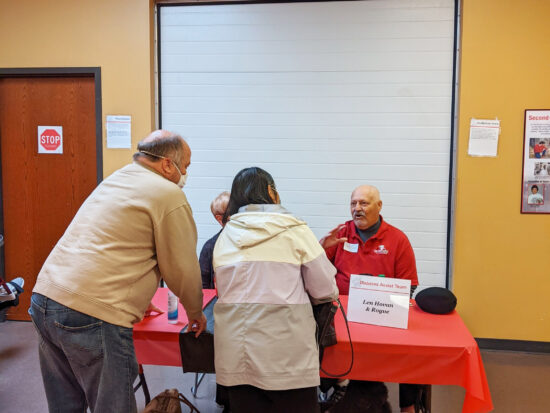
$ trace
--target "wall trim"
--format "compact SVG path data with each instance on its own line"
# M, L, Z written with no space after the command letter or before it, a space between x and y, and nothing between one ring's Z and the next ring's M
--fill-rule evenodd
M103 154L102 125L102 107L101 84L101 67L37 67L35 68L0 68L0 78L13 77L55 77L74 76L93 77L95 85L95 94L96 142L96 162L97 184L101 183L103 179Z
M166 6L207 5L219 5L242 4L287 3L298 3L321 2L346 1L366 1L364 0L156 0L155 3L158 6Z
M480 349L485 350L490 350L509 351L518 352L541 353L550 354L550 342L531 341L519 340L496 339L484 338L475 338L476 341Z
M454 0L454 35L453 58L452 100L451 101L451 129L449 159L448 204L447 202L447 236L446 267L446 288L452 290L453 272L453 261L455 218L457 162L458 152L457 148L458 144L458 110L459 106L458 97L459 76L460 64L460 53L461 47L460 43L461 17L461 4L460 0Z

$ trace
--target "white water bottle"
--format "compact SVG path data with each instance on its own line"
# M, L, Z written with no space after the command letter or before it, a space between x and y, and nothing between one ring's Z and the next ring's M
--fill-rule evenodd
M167 313L168 323L172 324L176 324L178 321L178 306L179 298L170 290L168 290L168 311Z

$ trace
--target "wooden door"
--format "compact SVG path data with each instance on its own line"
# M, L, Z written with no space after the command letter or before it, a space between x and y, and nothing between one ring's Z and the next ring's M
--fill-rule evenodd
M0 79L0 111L1 191L3 214L4 255L5 269L3 276L7 281L21 275L25 280L25 291L20 297L20 304L8 312L8 319L25 320L30 319L27 313L32 289L43 263L81 205L97 184L96 153L96 131L94 77L12 77ZM38 126L62 126L63 154L38 154Z

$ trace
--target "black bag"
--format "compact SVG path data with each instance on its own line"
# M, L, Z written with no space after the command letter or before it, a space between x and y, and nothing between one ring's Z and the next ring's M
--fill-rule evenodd
M338 306L331 302L314 305L312 303L313 314L317 324L317 331L316 336L319 349L319 354L320 370L329 377L343 377L350 373L353 366L354 358L354 352L347 317L339 299L337 299ZM339 307L341 311L346 324L351 351L351 360L349 368L344 373L338 374L333 374L325 371L321 365L324 353L324 348L338 344L337 343L336 334L334 324L334 317Z
M323 304L312 305L313 314L317 324L317 330L316 334L317 342L320 348L320 357L322 357L322 348L334 345L337 343L334 322L334 317L338 308L333 302L321 303Z
M181 333L179 338L182 367L184 372L207 373L215 373L214 358L214 345L213 334L203 330L199 337L195 338L195 332L191 332Z

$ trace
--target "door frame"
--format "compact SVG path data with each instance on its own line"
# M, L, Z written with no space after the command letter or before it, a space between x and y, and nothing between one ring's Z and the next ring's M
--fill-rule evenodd
M96 147L96 156L97 184L101 183L103 176L103 160L102 151L103 147L102 140L102 108L101 85L101 67L53 67L51 68L0 68L0 78L21 77L93 77L95 85L95 103ZM0 195L2 189L0 180Z
M448 189L447 206L446 241L445 288L452 290L453 276L453 270L455 222L456 188L457 173L456 169L458 153L458 123L459 115L458 110L459 106L458 97L461 42L462 6L463 0L452 0L454 5L453 30L452 84L451 85L452 91L450 113L451 117L450 128ZM156 96L155 114L158 128L162 128L161 52L161 8L212 5L291 3L301 2L308 3L319 3L329 1L359 1L357 0L203 0L157 0L154 7L155 18L154 22L155 26L154 30L156 50L154 55L156 64L155 90Z
M102 107L101 84L101 67L39 67L37 68L0 68L0 78L29 77L39 78L42 77L93 77L95 86L94 96L95 102L96 152L96 162L97 184L101 183L103 179L103 156L102 152L103 148L102 135ZM1 169L0 167L0 234L3 234L4 230L3 191ZM5 272L4 249L0 245L0 276L4 276Z

